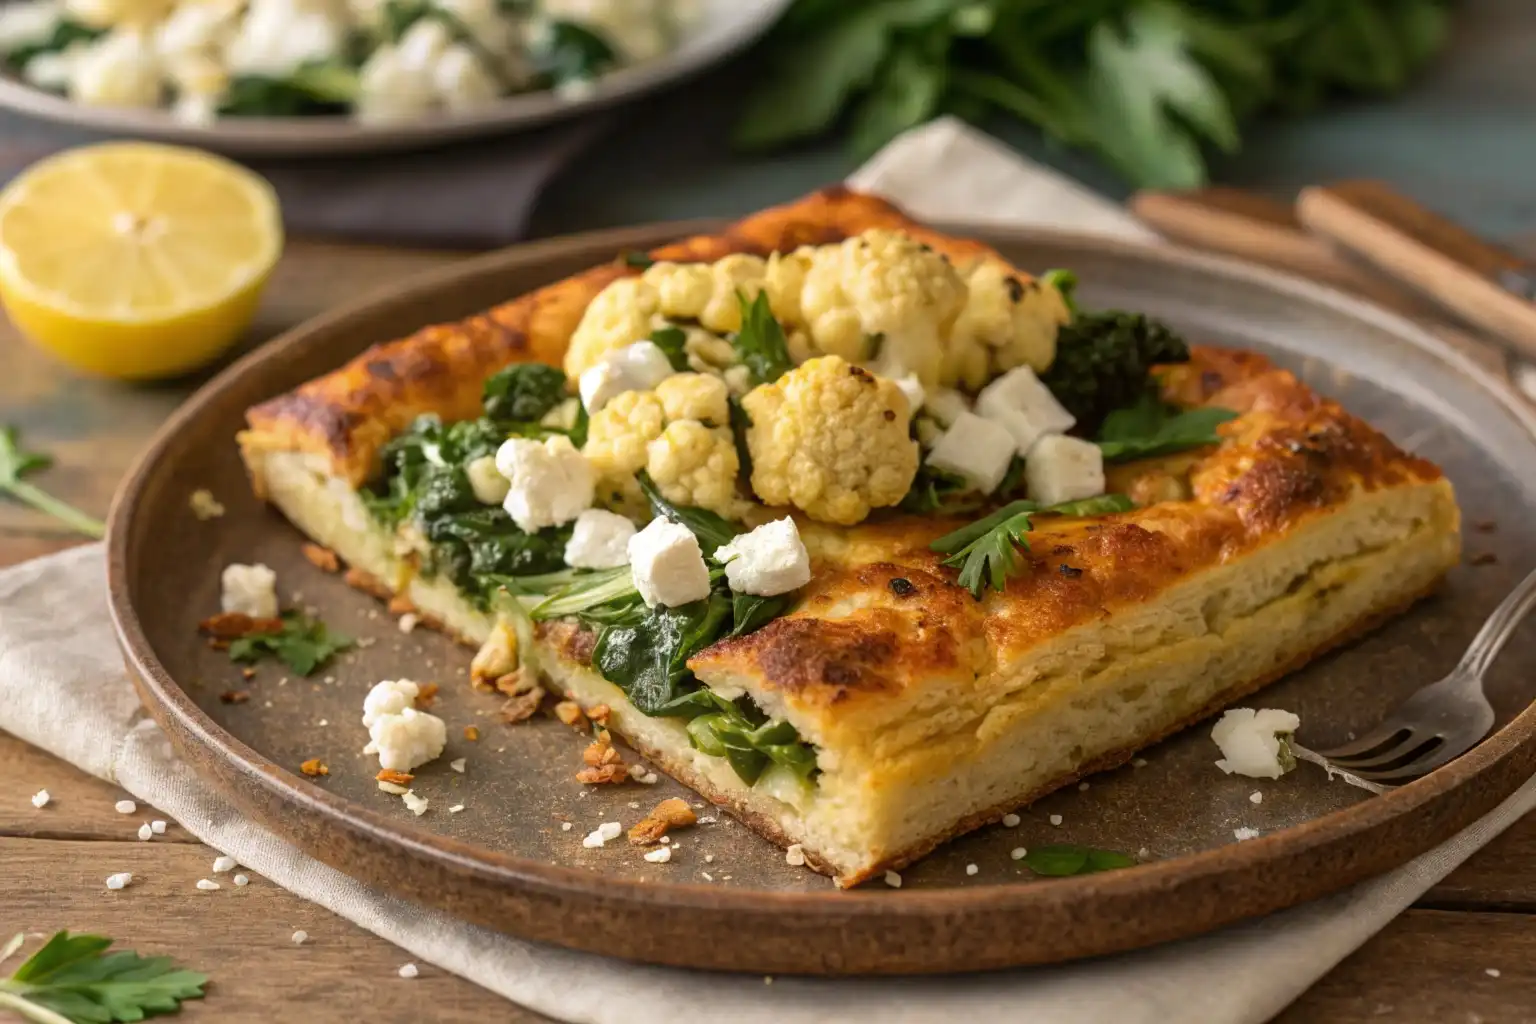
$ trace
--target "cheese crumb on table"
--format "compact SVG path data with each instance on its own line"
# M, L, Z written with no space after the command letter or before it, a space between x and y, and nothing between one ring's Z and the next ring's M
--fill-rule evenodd
M459 813L466 809L464 804L458 804L449 807L448 810L450 814L454 814Z
M1491 978L1499 978L1501 975L1501 971L1496 968L1486 968L1484 973Z
M420 621L419 614L408 612L401 615L397 622L397 629L403 634L412 634Z
M973 863L971 863L966 865L965 872L967 876L974 876L978 874L979 870L979 866Z
M400 978L407 979L412 979L418 977L420 971L415 963L406 963L398 969L397 973Z
M1027 849L1023 847L1012 848L1010 852L1010 858L1016 861L1021 860L1027 855Z
M672 846L664 845L643 855L646 862L657 863L666 863L671 860L672 852Z
M1249 797L1250 802L1257 805L1262 803L1263 795L1261 791L1254 791Z
M225 513L226 509L207 488L201 488L193 491L189 497L189 506L195 517L201 521L205 521L222 517Z
M207 879L199 879L196 883L196 889L203 891L213 891L221 889L221 884Z
M148 823L143 823L137 831L138 838L142 841L149 841L152 837L154 833L151 827Z
M562 822L561 827L561 831L570 831L573 827L573 823L569 822Z
M402 800L406 807L416 816L420 816L425 813L429 806L429 799L420 796L408 789L402 796Z
M363 752L378 754L381 768L396 771L407 772L438 757L446 746L446 724L437 716L415 709L414 704L421 691L419 685L408 679L381 681L372 688L364 700L363 724L369 730L370 742Z
M137 805L133 800L118 800L113 807L118 813L127 815L135 813L137 809Z
M215 873L226 873L238 866L235 859L226 855L221 855L213 861L212 870Z
M1295 768L1296 760L1290 745L1291 737L1299 726L1299 717L1290 712L1274 709L1235 708L1227 710L1211 731L1211 737L1224 756L1214 763L1226 774L1237 774L1249 777L1276 779Z
M278 615L279 605L276 589L276 573L264 564L249 565L238 563L231 563L225 567L221 575L221 610L226 613L240 613L256 618L273 618Z
M1021 820L1020 816L1015 813L1008 813L1003 816L1002 823L1005 827L1011 828L1016 827L1020 824Z
M902 879L901 875L894 871L886 871L884 875L884 881L887 886L899 889L902 885Z
M296 945L303 945L308 939L308 933L302 930L297 930L292 934L291 941Z
M107 877L105 881L106 888L110 890L120 890L124 888L132 882L133 876L130 872L123 872L113 874Z
M250 878L244 874L235 874L232 880L234 885L238 887L243 887L249 884Z
M41 789L31 797L31 802L34 807L40 809L47 805L52 797L46 789Z
M163 820L157 819L150 822L152 833L158 835L165 834L167 827L167 822Z
M786 863L792 866L804 866L806 862L802 844L793 844L787 848L785 856Z
M467 758L459 758L450 762L450 767L454 772L461 773L465 773Z

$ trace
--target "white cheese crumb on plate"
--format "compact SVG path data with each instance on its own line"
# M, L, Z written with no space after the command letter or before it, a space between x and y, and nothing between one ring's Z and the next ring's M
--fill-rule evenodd
M467 758L459 758L450 762L450 767L454 772L461 773L465 773Z
M655 850L649 852L644 855L644 859L648 862L661 864L670 862L672 855L672 847L664 845Z
M1027 849L1023 847L1018 847L1010 850L1010 858L1016 861L1021 860L1027 855Z
M1241 842L1257 838L1261 835L1258 829L1244 827L1234 830L1234 836L1237 842Z
M1020 824L1021 820L1020 816L1015 813L1008 813L1003 816L1002 823L1005 827L1011 828L1016 827Z
M884 881L887 886L899 889L902 884L902 879L900 874L894 871L887 871L884 875Z
M802 844L793 844L786 849L785 858L786 863L792 866L803 866L806 862Z
M1053 814L1049 816L1049 823L1053 826L1061 826L1063 822L1063 817L1059 814Z

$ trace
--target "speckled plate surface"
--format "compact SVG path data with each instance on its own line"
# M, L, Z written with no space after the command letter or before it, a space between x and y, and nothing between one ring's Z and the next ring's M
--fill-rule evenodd
M702 0L698 22L680 46L661 58L601 76L591 93L568 97L547 90L514 95L458 114L440 113L397 123L365 123L343 116L276 117L228 117L208 126L180 122L167 110L83 105L29 85L9 72L0 74L0 106L38 119L125 136L193 146L240 157L314 156L395 151L425 147L462 139L508 134L613 105L653 91L699 71L750 44L769 29L790 0Z
M361 879L480 923L536 939L642 960L722 969L822 973L955 971L1076 958L1167 941L1313 898L1403 862L1487 812L1536 768L1536 649L1529 628L1512 642L1489 680L1499 731L1463 759L1389 795L1373 797L1306 766L1274 783L1222 775L1204 724L1144 752L1145 764L1108 772L1028 808L1017 827L991 826L953 842L905 872L899 892L877 885L842 893L723 815L681 833L670 864L648 864L627 841L587 850L580 840L603 821L632 824L665 795L696 797L664 778L658 785L584 788L574 781L583 740L551 719L504 727L493 716L499 700L468 689L469 652L424 629L404 635L380 604L303 561L296 530L251 497L232 440L247 406L332 368L373 342L476 310L606 258L712 224L633 229L528 245L474 260L304 325L229 368L172 417L120 492L110 523L111 608L142 698L190 763L246 811L307 852ZM1025 267L1071 266L1081 275L1086 304L1148 309L1202 341L1262 349L1411 449L1446 467L1466 512L1468 563L1452 572L1446 591L1364 639L1265 690L1255 701L1301 714L1303 743L1324 748L1373 723L1408 692L1448 671L1485 616L1536 558L1536 418L1503 386L1407 323L1297 280L1203 257L1054 234L976 232ZM218 570L229 561L263 561L277 569L284 599L315 607L335 629L372 641L307 680L265 664L250 681L195 634L196 621L218 609ZM451 740L443 757L421 771L415 787L432 805L420 818L377 789L360 718L361 698L377 679L437 680ZM1123 871L1061 880L1037 880L1009 851L1055 841L1148 853L1149 862ZM206 486L229 508L224 518L200 523L188 508L189 493ZM318 756L330 775L309 780L297 766ZM248 690L248 702L224 704L221 693ZM1258 829L1261 838L1235 843L1241 828Z

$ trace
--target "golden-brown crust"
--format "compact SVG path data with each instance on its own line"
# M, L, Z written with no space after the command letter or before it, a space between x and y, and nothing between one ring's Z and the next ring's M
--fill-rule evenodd
M435 413L450 421L479 416L482 384L488 376L514 362L560 364L569 340L589 302L614 279L637 272L615 262L593 268L459 322L426 327L409 336L374 346L338 370L250 409L240 442L248 462L265 450L305 451L325 458L333 474L358 486L373 472L379 448L420 414ZM837 186L750 216L715 236L698 236L652 250L650 255L657 260L712 261L733 253L759 254L836 241L874 227L902 228L957 262L997 254L982 243L950 238L915 223L890 203Z

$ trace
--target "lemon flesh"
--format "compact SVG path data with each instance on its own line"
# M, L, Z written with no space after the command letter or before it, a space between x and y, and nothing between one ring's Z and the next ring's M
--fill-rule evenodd
M195 150L142 143L107 143L68 151L35 164L0 193L0 301L23 335L79 370L122 379L154 379L182 374L206 363L235 343L251 321L262 289L282 250L282 226L276 197L267 181L232 162Z

